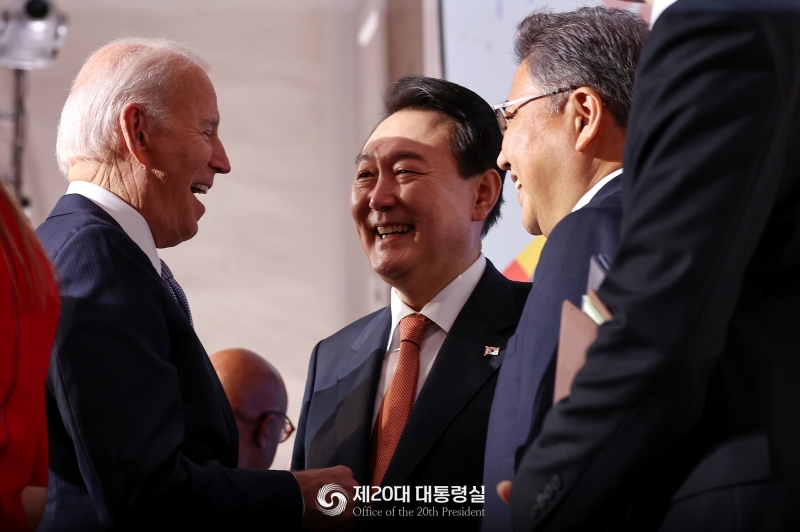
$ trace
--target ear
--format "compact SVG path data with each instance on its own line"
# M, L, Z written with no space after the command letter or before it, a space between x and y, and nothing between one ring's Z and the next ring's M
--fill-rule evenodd
M136 103L129 103L124 106L120 115L120 125L127 149L134 159L144 166L149 166L150 147L150 129L149 124L142 107Z
M269 439L269 435L270 431L269 427L271 422L273 419L273 415L271 414L262 417L259 422L256 430L254 434L255 441L254 442L257 448L265 448Z
M580 87L571 93L567 104L570 108L573 114L573 122L576 135L575 147L576 151L582 152L586 150L597 136L600 130L601 125L606 110L601 95L596 91L588 87Z
M474 183L475 189L475 202L473 206L473 210L472 221L484 221L498 200L502 187L502 181L498 172L494 169L489 169L482 174L471 179Z

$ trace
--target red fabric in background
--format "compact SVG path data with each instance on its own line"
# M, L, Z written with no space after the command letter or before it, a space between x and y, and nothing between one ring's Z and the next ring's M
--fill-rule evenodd
M0 529L4 532L29 531L28 522L21 503L20 494L23 488L30 485L46 487L48 470L47 433L45 411L45 382L51 350L59 315L58 287L51 272L48 276L48 297L44 309L25 309L22 303L27 299L27 287L23 270L18 263L13 266L21 296L14 309L14 277L7 261L0 255L0 408L4 408L0 415L4 417L8 432L0 420L0 449L5 448L0 455ZM20 249L25 249L10 206L0 200L0 214L2 222ZM38 258L50 271L49 262L43 253L38 253ZM17 328L19 336L15 370L15 341Z

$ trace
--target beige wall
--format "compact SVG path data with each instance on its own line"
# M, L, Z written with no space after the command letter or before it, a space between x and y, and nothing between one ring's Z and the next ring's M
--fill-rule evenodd
M55 164L54 148L59 112L75 74L89 53L113 39L126 36L166 37L187 43L209 60L222 116L220 135L232 163L232 173L216 178L214 188L202 200L208 208L195 239L161 253L187 292L198 333L209 354L226 347L241 346L255 350L277 365L289 386L289 416L297 421L309 355L316 342L386 301L387 287L373 275L356 239L348 205L354 157L380 115L380 95L388 81L388 41L386 0L136 0L55 0L69 16L69 32L61 55L52 67L31 73L28 99L29 131L24 173L26 192L33 202L31 216L35 224L40 223L67 187ZM361 47L355 37L372 8L380 13L380 24L370 42ZM4 120L0 129L1 169L8 169L10 123ZM11 76L7 70L0 71L0 106L10 109ZM274 467L286 466L294 439L281 446ZM410 73L408 53L403 58L402 74Z

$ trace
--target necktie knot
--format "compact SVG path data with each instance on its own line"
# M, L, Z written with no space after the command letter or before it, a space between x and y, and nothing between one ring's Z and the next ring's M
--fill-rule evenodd
M401 345L402 347L402 342L412 342L419 350L427 325L432 321L422 314L416 313L407 316L400 320L400 337Z

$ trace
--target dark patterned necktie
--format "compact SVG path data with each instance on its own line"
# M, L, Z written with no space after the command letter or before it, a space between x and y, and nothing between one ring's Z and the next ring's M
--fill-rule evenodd
M161 276L167 286L193 327L193 322L187 298L184 292L174 277L171 271L164 261L161 259Z

